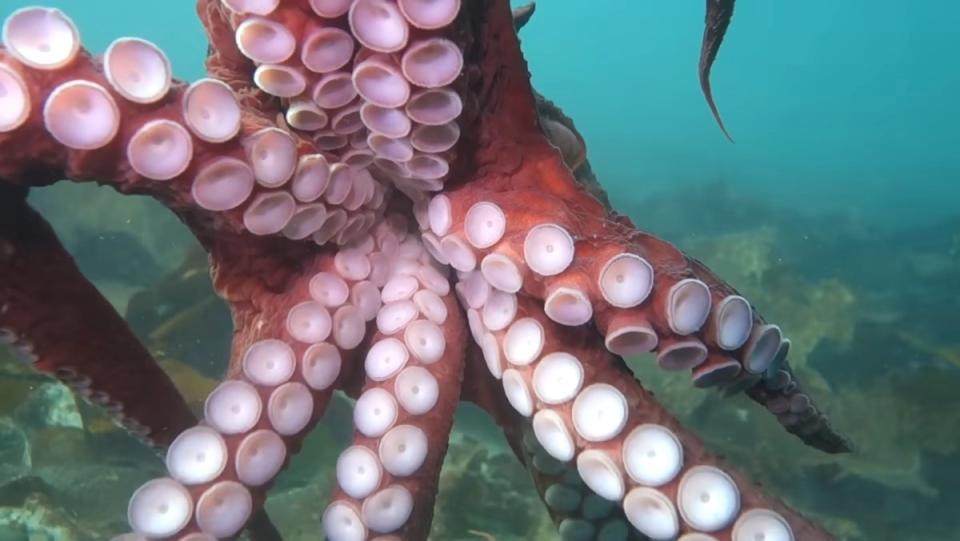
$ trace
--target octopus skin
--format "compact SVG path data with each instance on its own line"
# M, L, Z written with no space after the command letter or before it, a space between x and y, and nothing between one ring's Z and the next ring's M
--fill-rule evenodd
M175 81L163 51L145 40L121 37L99 58L82 49L77 29L62 11L39 7L17 10L4 23L0 71L0 333L40 369L64 380L143 439L165 451L168 476L147 482L132 495L127 512L132 532L117 539L230 540L246 528L258 539L278 537L261 509L269 488L338 389L355 398L353 441L336 462L337 487L316 529L332 541L426 539L455 406L461 399L477 403L495 419L532 475L563 539L820 540L832 537L713 456L636 381L621 358L651 351L665 370L690 370L692 385L746 393L807 444L831 453L850 450L795 378L787 361L789 341L736 291L699 263L615 213L590 174L583 141L570 120L532 91L516 32L532 11L521 11L516 22L505 0L199 0L197 10L210 38L209 77L189 84ZM206 400L202 419L195 420L172 384L94 288L81 276L42 218L25 203L27 190L63 179L104 183L123 193L151 195L177 214L210 255L214 285L233 313L235 331L228 373ZM734 5L713 0L704 41L707 74Z

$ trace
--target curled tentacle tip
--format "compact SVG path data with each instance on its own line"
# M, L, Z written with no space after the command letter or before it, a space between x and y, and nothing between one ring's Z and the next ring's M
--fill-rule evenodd
M536 9L536 5L534 1L512 10L513 21L515 30L519 31L530 21Z
M716 58L731 21L733 14L735 0L706 0L706 9L705 28L702 43L699 64L699 78L702 91L709 107L714 117L725 137L732 142L734 141L724 124L714 99L710 82L711 69Z

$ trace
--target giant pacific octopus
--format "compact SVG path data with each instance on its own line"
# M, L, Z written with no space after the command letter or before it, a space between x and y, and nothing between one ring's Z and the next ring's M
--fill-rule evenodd
M0 339L106 411L141 440L164 450L168 475L145 483L130 498L127 514L131 531L117 539L231 539L246 529L256 539L278 538L262 507L269 488L338 389L355 398L353 443L336 460L336 487L316 532L336 541L425 539L429 533L440 469L458 400L475 402L495 420L528 470L564 540L677 539L688 541L822 540L832 537L713 456L637 382L622 358L650 351L663 369L690 371L693 387L746 393L807 444L833 454L850 449L797 381L787 359L790 342L743 297L699 262L616 214L589 172L583 139L561 111L533 91L515 30L530 16L530 8L513 14L507 0L198 0L198 12L209 37L208 77L189 84L173 80L167 57L152 42L120 37L98 58L82 49L76 25L60 10L31 6L8 15L0 51ZM26 203L27 191L62 180L95 181L127 194L149 194L177 214L208 252L214 285L233 313L235 331L228 373L207 399L199 421L122 319L77 269L44 219ZM709 0L699 73L712 111L709 71L732 15L733 0Z

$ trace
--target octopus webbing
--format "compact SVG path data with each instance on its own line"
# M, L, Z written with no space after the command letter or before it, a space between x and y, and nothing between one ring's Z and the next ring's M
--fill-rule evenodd
M0 339L107 411L128 430L166 453L167 476L149 481L132 494L127 514L131 531L117 539L231 539L245 529L257 540L277 537L262 507L269 488L338 389L355 398L353 443L336 460L336 489L316 529L332 541L427 539L454 409L460 399L476 403L494 418L528 469L564 540L679 539L683 541L823 540L832 537L715 457L641 386L622 359L651 351L663 369L690 371L693 387L746 393L807 444L832 453L850 450L797 380L787 359L791 342L748 301L700 263L613 212L589 172L583 140L570 120L532 90L515 27L531 16L529 8L514 17L507 0L198 0L198 12L210 40L207 77L189 84L173 80L167 55L147 40L120 37L98 58L83 50L76 25L60 10L31 6L8 15L0 55ZM179 216L209 253L215 288L232 311L236 331L227 375L207 398L199 421L123 321L78 270L45 221L26 202L27 191L63 179L100 182L126 194L149 194ZM701 73L705 82L732 12L733 0L709 0Z

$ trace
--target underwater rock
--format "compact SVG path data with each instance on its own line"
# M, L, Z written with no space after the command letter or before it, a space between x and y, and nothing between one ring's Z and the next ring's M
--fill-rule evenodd
M131 295L156 279L182 258L186 247L195 242L178 219L151 198L135 198L123 197L114 190L105 187L95 188L93 183L32 189L29 198L32 205L48 217L63 244L71 251L81 269L115 308L122 313ZM84 212L75 212L78 201L83 201Z
M792 212L773 208L760 200L741 194L735 182L716 180L695 186L676 186L672 189L660 191L643 198L626 198L618 203L625 215L642 217L640 225L661 237L679 239L697 232L701 235L705 232L717 235L754 228L759 224L769 224L780 223L795 216Z
M138 256L157 263L160 272L164 272L182 258L186 247L196 243L177 217L168 212L155 199L142 197L126 197L107 187L94 187L93 183L58 185L54 188L32 189L29 198L31 204L47 217L66 246L72 250L85 244L89 231L98 234L111 234L118 231L130 236L118 250L116 255L107 254L110 261L117 261L116 256L128 255L127 248L131 243L146 253ZM75 212L78 200L83 202L84 212ZM148 282L134 282L140 285Z
M641 225L677 239L682 246L723 273L768 316L777 316L793 341L791 361L840 426L860 445L857 454L837 459L802 448L767 413L743 397L723 399L717 393L691 391L688 373L665 373L646 357L631 362L643 382L717 451L843 539L852 541L889 539L892 531L903 533L898 539L953 539L956 531L955 488L960 482L957 463L960 428L960 354L955 315L960 308L960 277L960 238L956 223L898 235L870 237L852 220L812 219L718 189L676 191L640 204L630 214L641 218ZM69 390L42 377L24 378L30 367L11 360L11 352L0 345L0 414L16 411L16 422L0 420L0 541L23 540L33 531L39 539L109 539L109 535L89 537L89 531L121 531L124 527L121 511L133 486L160 471L160 460L116 430L102 435L87 416L80 422ZM558 538L524 471L506 448L481 435L455 430L438 500L433 539L467 541L489 535L497 540ZM182 391L199 406L222 369L229 345L229 316L210 288L206 257L199 249L165 284L149 288L127 312ZM350 404L339 394L328 409L324 425L313 432L269 499L268 510L287 541L317 540L318 506L329 494L336 453L350 440ZM75 532L58 537L24 526L59 514L62 507L82 521ZM103 461L99 466L90 463L94 454Z
M51 505L47 499L40 496L35 496L27 499L22 507L0 507L0 540L5 541L83 541L96 538L81 535L80 531L67 514Z
M173 358L160 358L157 362L171 379L191 409L198 415L202 414L204 401L209 394L218 384L218 380L204 374L192 366Z
M726 280L739 289L754 285L761 293L764 288L758 286L764 282L764 275L777 264L781 256L779 242L780 231L775 226L766 225L740 231L723 233L708 237L699 236L687 237L681 245L709 265L718 267L724 274Z
M321 522L324 507L316 503L327 501L330 496L332 483L314 483L304 486L286 490L272 491L266 502L266 508L271 520L281 532L283 541L310 541L318 538L318 526Z
M83 422L73 392L66 386L58 382L51 381L40 385L15 410L14 417L19 424L30 429L36 429L48 427L62 427L83 428Z
M49 499L70 512L83 527L83 531L94 529L115 533L128 530L125 519L125 503L131 491L151 477L163 473L162 463L156 459L151 462L142 461L124 465L115 462L97 463L88 460L73 463L51 464L35 470L35 475L44 481L48 488L44 493Z
M465 434L453 433L440 480L431 538L435 539L480 540L488 536L499 541L536 539L545 541L559 538L551 520L535 491L531 477L509 450L490 445Z
M57 466L65 465L74 466L82 462L96 459L97 455L89 444L89 436L83 429L74 427L43 427L26 431L30 440L32 467L36 470L50 465Z
M133 295L127 305L125 316L132 330L158 359L173 358L185 363L205 376L219 378L225 368L226 360L229 356L233 326L230 314L224 302L214 292L208 267L209 263L205 252L198 248L189 249L180 265L146 288Z
M11 420L7 418L0 418L0 486L10 480L15 479L28 473L31 467L30 444L25 432Z
M160 278L162 271L157 262L136 236L126 231L99 231L86 226L80 226L74 234L75 238L69 248L78 266L87 278L98 283L109 281L132 286L142 286L153 283Z
M39 385L52 381L50 377L39 373L30 365L20 359L15 348L4 344L0 335L0 414L10 416L15 409L28 398Z

